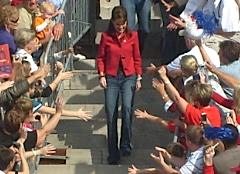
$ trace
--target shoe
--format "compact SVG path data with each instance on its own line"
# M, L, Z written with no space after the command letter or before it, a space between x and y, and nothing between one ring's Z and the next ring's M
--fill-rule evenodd
M120 158L112 159L109 157L107 159L109 165L118 165L120 160Z
M77 60L77 61L86 59L86 56L81 54L73 54L73 60Z
M129 156L131 155L131 150L124 150L122 151L121 152L122 156L126 156L124 157Z

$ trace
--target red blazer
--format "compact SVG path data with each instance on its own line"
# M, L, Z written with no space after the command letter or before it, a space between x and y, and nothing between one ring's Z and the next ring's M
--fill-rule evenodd
M138 36L137 32L133 32L132 31L131 36L127 37L126 35L125 39L121 42L119 41L116 36L108 34L106 32L102 34L102 35L100 44L97 57L96 60L98 72L102 72L107 75L109 75L116 76L121 62L124 74L127 76L135 74L140 75L142 74L142 62L139 49L139 45Z

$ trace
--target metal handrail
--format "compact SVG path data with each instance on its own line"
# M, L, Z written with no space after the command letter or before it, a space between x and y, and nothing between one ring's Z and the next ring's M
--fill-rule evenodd
M45 64L49 63L53 65L56 61L53 56L54 52L58 52L66 49L67 48L72 47L76 44L78 40L82 38L87 31L89 30L92 25L89 16L89 11L86 9L89 9L88 5L93 1L90 0L63 0L63 2L61 8L62 9L66 12L64 16L59 16L57 17L55 22L64 24L64 33L62 37L59 41L54 41L54 40L53 36L49 41L43 54L40 63ZM55 102L56 98L60 96L64 88L63 89L63 84L61 81L57 89L52 95L52 96L47 99L47 102L49 106L53 106ZM67 58L63 58L64 66L64 70L73 70L73 58L72 54L68 54ZM39 158L37 158L35 165L36 166L31 166L36 170L31 172L36 173L37 167L39 163ZM52 66L52 72L49 79L53 80L56 74L54 74L54 66ZM77 14L76 14L76 9L81 10L85 13ZM74 35L71 37L67 37L69 31L71 33ZM71 9L75 9L75 10L71 11Z

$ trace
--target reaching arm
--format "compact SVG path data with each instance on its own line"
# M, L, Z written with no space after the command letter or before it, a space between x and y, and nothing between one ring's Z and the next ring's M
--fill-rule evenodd
M209 70L213 73L217 75L219 79L221 79L224 83L233 88L236 88L240 83L240 81L234 77L227 73L223 72L214 66L214 65L207 63L206 65Z
M25 155L26 160L27 159L34 156L39 155L43 155L45 156L56 153L56 148L51 144L49 144L39 149L25 152L24 157Z
M152 83L152 85L159 93L161 95L164 102L165 103L169 101L170 99L166 91L165 90L164 83L163 82L158 80L159 79L153 78Z
M62 110L62 115L69 117L77 117L85 121L89 121L87 120L91 119L92 115L91 113L90 115L90 111L83 111L81 107L80 109L76 111L66 110ZM49 114L55 114L55 112L56 112L54 108L49 107L45 106L40 106L42 107L38 110L41 112Z
M22 166L21 164L22 168L22 174L30 174L30 173L29 169L28 164L24 156L24 151L25 153L24 149L23 144L19 145L21 146L19 150L19 154L21 159L21 162Z
M176 170L171 167L172 166L167 165L165 161L164 160L162 152L159 152L159 156L157 156L152 153L151 156L154 160L155 161L159 164L160 164L161 168L161 170L162 170L164 174L181 174Z
M204 61L204 62L208 62L208 63L212 64L211 60L204 48L202 44L201 40L199 40L195 41L195 42L198 47Z
M48 20L47 18L43 23L37 26L36 26L35 30L36 32L40 32L44 30L48 25L50 22L49 18Z
M157 123L166 128L167 128L168 124L169 123L165 120L159 117L148 114L146 111L142 111L138 109L137 108L134 112L134 113L136 116L136 118L144 119L150 121L154 123Z
M53 116L51 118L42 128L42 129L37 130L37 146L43 143L46 137L57 125L61 116L62 112L63 104L63 100L61 99L57 99L56 108L56 109Z
M183 158L176 157L170 154L166 151L166 149L158 147L155 147L155 151L156 150L160 153L158 154L162 154L163 157L171 163L178 167L179 167L183 166L186 162L187 161Z
M29 169L28 164L24 156L25 150L24 152L24 147L22 143L20 143L20 147L18 151L19 157L20 155L21 163L22 171L17 173L21 174L30 174L30 173ZM11 171L6 174L15 174L16 172Z
M151 168L141 169L136 168L133 164L132 166L128 168L128 174L161 174L160 170L155 168Z
M161 67L158 72L159 72L160 76L161 76L162 80L165 85L166 90L168 95L171 100L175 102L179 109L182 113L185 113L187 105L188 105L188 102L180 96L179 92L176 89L172 84L168 78L166 74L166 70L165 67Z
M57 88L58 84L63 80L71 79L73 77L73 73L71 72L64 72L61 70L58 74L57 76L50 85L49 85L53 92L56 88Z

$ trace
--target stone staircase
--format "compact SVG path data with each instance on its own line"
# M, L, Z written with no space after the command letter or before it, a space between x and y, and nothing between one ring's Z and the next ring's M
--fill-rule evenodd
M94 60L89 59L81 62L83 67L79 66L80 70L76 70L76 74L72 80L66 81L64 83L65 90L63 92L64 99L66 102L65 109L76 110L81 107L87 110L91 110L94 116L92 120L88 122L81 121L77 118L69 118L63 116L56 129L57 134L51 134L47 139L47 141L53 144L58 148L67 148L67 157L65 165L39 165L38 174L47 174L55 172L59 174L67 173L70 174L106 174L111 173L118 174L127 173L127 168L133 164L139 167L153 166L157 165L150 159L150 155L156 145L164 146L172 140L172 135L168 134L168 132L156 124L146 122L146 121L134 119L133 124L133 137L132 141L134 148L131 156L127 157L121 158L120 165L116 166L107 165L107 130L104 109L104 93L98 84L98 76L96 73ZM169 117L163 112L161 99L155 90L153 90L151 86L151 77L145 74L143 77L143 89L136 93L135 102L135 108L145 109L151 113L165 117ZM93 66L87 70L82 70L82 68L91 65ZM144 65L148 65L150 60L144 60ZM121 121L120 117L118 121L120 126Z
M156 165L150 157L150 153L154 152L154 148L156 145L165 146L172 141L172 135L158 125L156 124L147 122L143 120L138 120L134 118L133 123L133 137L132 141L134 148L130 157L121 157L120 165L107 165L107 129L104 108L104 93L103 89L99 87L98 79L98 75L96 71L94 59L85 59L87 60L76 61L74 62L75 74L74 78L64 82L64 88L63 95L65 103L65 109L76 110L82 106L85 110L90 110L94 116L92 120L87 122L80 121L78 118L69 118L63 116L56 129L56 133L49 135L46 141L53 144L58 148L67 148L66 160L66 164L57 165L55 164L38 166L37 174L51 174L55 173L60 174L127 174L127 168L133 164L140 168L156 166ZM152 77L144 73L143 78L142 89L136 93L135 102L135 108L145 109L152 114L159 115L164 118L172 118L172 116L166 115L163 110L163 105L161 99L156 91L151 86L151 81ZM150 62L158 62L158 59L149 59L149 57L157 57L159 49L159 42L155 35L160 35L160 30L151 35L147 41L147 47L144 53L143 65L144 67L148 66ZM106 19L111 11L113 4L117 4L117 0L112 0L112 4L108 4L105 0L102 0L101 13L102 18ZM99 36L102 28L106 27L103 21L97 21L97 29ZM119 118L119 126L122 120ZM118 131L120 135L120 125Z

